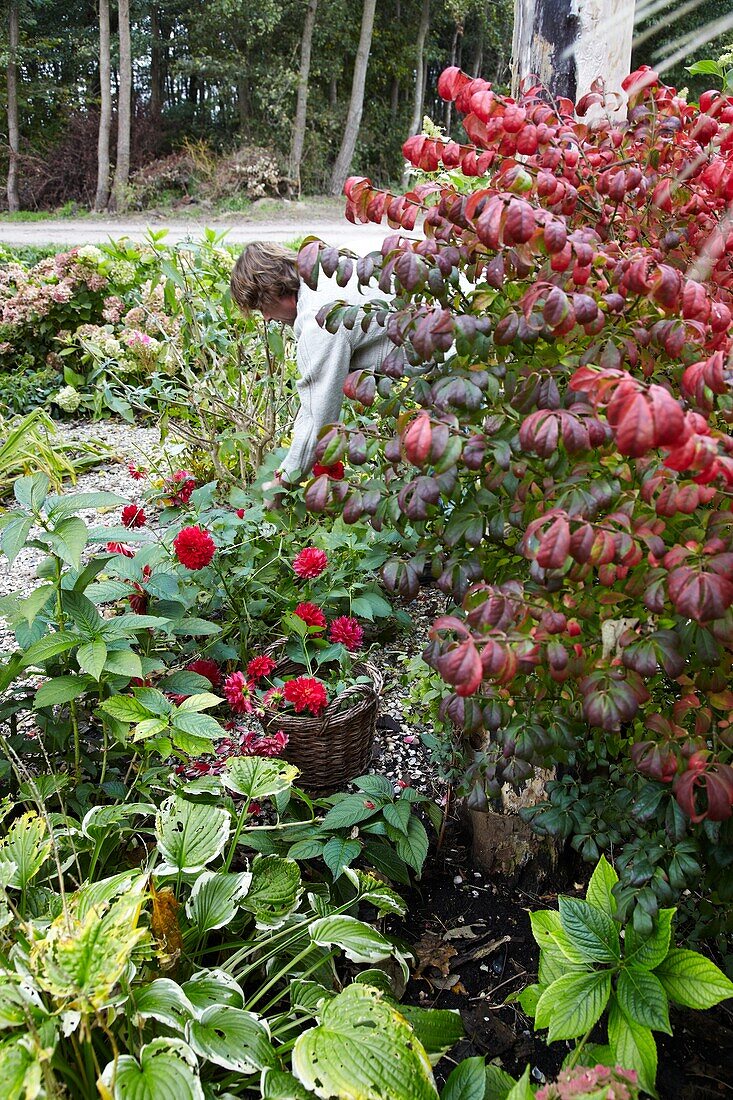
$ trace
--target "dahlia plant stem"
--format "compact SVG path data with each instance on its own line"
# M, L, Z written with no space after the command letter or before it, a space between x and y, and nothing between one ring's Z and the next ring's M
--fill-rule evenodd
M81 752L79 728L76 701L72 699L69 706L74 746L74 771L77 784L81 782ZM66 619L63 611L62 594L62 572L61 561L58 556L54 556L55 576L56 611L57 625L60 632L64 632Z

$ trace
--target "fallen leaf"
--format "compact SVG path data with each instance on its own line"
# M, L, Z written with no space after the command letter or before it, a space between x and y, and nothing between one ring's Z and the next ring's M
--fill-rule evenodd
M418 960L418 965L414 972L414 978L420 978L425 976L425 971L429 969L435 969L445 976L449 974L451 958L457 955L456 949L449 944L445 943L441 937L434 933L426 932L414 947L414 953Z

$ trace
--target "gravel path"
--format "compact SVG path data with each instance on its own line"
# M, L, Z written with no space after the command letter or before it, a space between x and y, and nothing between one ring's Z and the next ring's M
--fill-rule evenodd
M378 646L368 657L382 672L385 686L381 711L382 725L377 734L378 743L373 770L384 774L395 783L399 781L417 787L432 797L442 798L446 786L437 779L419 735L429 726L405 721L404 712L407 690L401 680L401 655L411 656L421 651L425 644L430 623L444 609L445 597L435 588L422 588L418 597L408 608L414 622L414 632L401 632L392 642ZM75 485L66 482L65 491L69 493L111 491L134 501L136 493L127 468L129 462L152 468L165 468L171 461L160 444L158 429L130 425L112 420L93 423L83 422L65 425L64 430L67 437L80 440L96 440L109 445L113 451L111 459L79 477ZM10 569L5 558L0 560L0 596L13 592L29 593L39 583L35 572L43 554L31 547L20 552ZM100 514L95 511L79 513L88 524L111 526L118 523L118 508ZM0 657L16 648L12 633L0 617Z

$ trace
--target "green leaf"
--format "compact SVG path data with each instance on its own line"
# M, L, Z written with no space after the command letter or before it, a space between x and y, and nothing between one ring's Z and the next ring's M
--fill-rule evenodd
M26 623L30 626L36 617L51 600L55 591L54 584L43 584L34 589L25 599L19 601L18 608L18 612L24 618ZM51 637L58 637L62 635L56 634ZM26 651L25 657L29 656ZM74 642L78 642L77 638Z
M203 870L206 865L221 854L230 834L231 824L229 813L223 807L191 802L174 795L164 801L156 817L156 835L158 848L166 862L163 866L156 868L158 872L169 872L191 873Z
M52 549L63 562L78 570L81 565L81 555L88 542L88 530L85 523L77 517L71 517L58 523L49 536L49 542Z
M69 633L60 632L47 635L41 638L26 649L22 659L22 668L37 667L41 666L48 660L68 651L79 643L78 637Z
M362 846L357 840L346 839L336 836L330 839L325 845L322 852L322 857L332 873L335 881L340 877L346 867L359 856Z
M411 816L411 808L410 803L404 801L400 801L395 803L389 803L384 806L383 814L386 821L394 828L400 831L406 838L409 834L409 824Z
M199 1020L190 1021L186 1028L186 1037L193 1051L200 1056L228 1070L245 1074L250 1074L265 1067L277 1065L277 1057L270 1041L270 1034L265 1022L261 1020L253 1013L227 1005L217 1005L204 1010Z
M659 979L648 970L640 967L628 966L619 972L616 994L619 1006L626 1017L633 1022L657 1030L672 1034L669 1021L667 997Z
M606 913L582 900L560 896L558 902L561 923L563 929L573 945L587 960L594 962L617 962L620 957L620 942L617 926Z
M418 1039L428 1054L432 1065L436 1064L453 1046L463 1038L465 1033L460 1013L452 1010L423 1008L400 1003L398 1007L400 1012L413 1028ZM374 981L365 984L375 986ZM365 977L363 971L359 978Z
M658 966L654 972L659 979L669 998L679 1004L696 1009L707 1009L733 996L733 984L717 966L705 957L691 950L671 949L662 964Z
M111 492L103 491L96 491L64 495L63 497L54 497L49 500L49 514L51 518L67 516L85 510L94 510L119 507L124 506L129 502L127 498Z
M13 487L14 496L18 503L31 510L39 510L45 501L50 485L50 480L46 474L41 472L16 478Z
M556 980L542 993L537 1004L535 1019L535 1028L548 1028L548 1043L559 1039L570 1039L583 1035L598 1021L606 1006L611 990L611 971L601 971L590 973L570 973Z
M3 530L0 546L8 561L11 566L19 552L23 549L34 522L34 517L18 516L7 523Z
M109 1089L114 1100L199 1100L204 1100L204 1094L198 1075L198 1068L195 1055L183 1041L172 1038L158 1038L141 1048L139 1062L131 1055L123 1054L106 1066L100 1081Z
M179 715L183 713L203 711L224 702L222 698L208 691L195 694L193 694L181 702L177 708L176 714Z
M309 928L309 933L313 942L324 947L337 946L344 951L348 959L354 962L372 963L391 957L396 951L395 946L373 927L351 916L341 914L328 916L315 921Z
M144 678L140 656L131 650L115 650L108 653L104 671L114 675L132 678Z
M450 1074L441 1093L441 1100L483 1100L486 1088L486 1071L485 1058L476 1056L464 1059Z
M262 1072L260 1084L260 1093L262 1100L312 1100L313 1093L305 1089L291 1073L282 1070L266 1067Z
M421 871L428 853L429 843L426 831L420 820L414 816L410 816L408 823L408 835L404 837L400 835L395 843L397 854L411 867L419 874Z
M671 924L677 909L659 909L657 923L651 934L645 937L640 935L630 923L626 928L625 935L625 962L649 970L655 969L667 957L671 936Z
M380 811L381 807L374 799L361 794L352 794L345 797L335 804L327 813L323 820L322 825L322 830L335 830L343 828L351 828L352 826L368 819Z
M542 950L547 949L553 952L558 952L572 964L574 968L590 968L584 956L571 941L563 929L559 913L551 910L543 910L530 913L530 919L533 936Z
M79 675L69 674L52 679L41 684L35 694L33 705L35 709L58 705L68 702L81 696L93 683L92 677L88 675Z
M539 984L531 984L527 986L518 994L513 995L525 1014L534 1018L540 998L545 989L545 985ZM558 974L557 977L563 976Z
M616 912L617 906L616 900L613 894L613 887L620 881L614 869L602 855L591 877L586 894L586 901L594 907L601 910L612 918Z
M353 884L357 891L359 900L367 902L378 910L380 914L390 913L404 917L406 910L406 903L398 894L373 875L354 868L345 868L345 875Z
M95 841L102 840L119 831L124 827L131 831L137 827L132 824L131 819L137 816L149 817L155 813L156 807L151 803L136 802L113 805L92 807L85 815L81 824L81 830L83 835Z
M6 879L8 886L23 891L36 875L50 855L52 844L45 821L30 810L13 822L6 835L0 841L0 867L14 867L11 875Z
M231 974L218 969L198 971L186 982L182 986L183 991L199 1017L207 1009L213 1006L229 1005L238 1008L244 1008L244 996L241 988Z
M609 1008L608 1027L609 1043L612 1049L614 1062L624 1068L635 1070L638 1074L640 1086L653 1096L657 1095L655 1085L657 1070L657 1050L654 1038L649 1028L629 1021L621 1011L615 999L612 998Z
M307 839L298 841L290 846L287 852L287 857L293 860L300 861L308 860L322 857L325 846L325 841L317 839Z
M527 1066L523 1075L513 1086L507 1095L507 1100L534 1100L534 1093L530 1081L530 1067Z
M366 775L355 778L351 781L354 786L363 791L369 796L375 796L382 801L391 801L394 795L392 783L385 777L381 775Z
M225 787L251 800L259 800L276 795L289 790L299 773L296 767L275 758L254 757L230 757L221 778Z
M128 870L95 882L87 882L78 890L74 896L77 908L77 914L82 921L93 907L100 911L106 908L110 901L120 895L125 894L130 896L144 894L148 885L148 875L135 870Z
M111 697L100 704L100 709L117 720L126 723L135 723L150 718L150 710L134 697L120 695Z
M70 617L78 630L88 638L96 637L105 626L108 621L103 619L92 602L80 592L65 590L62 595L62 605L64 613Z
M80 645L77 654L77 660L81 669L92 676L94 680L99 681L107 659L107 645L100 639Z
M512 1089L518 1083L511 1076L499 1067L490 1063L486 1068L486 1090L484 1096L484 1100L506 1100Z
M131 733L133 742L138 742L158 735L170 729L168 718L147 718L135 724L132 728ZM210 746L210 742L204 741L204 750Z
M206 932L227 925L235 915L240 901L246 895L252 880L252 874L245 872L234 874L207 871L199 874L185 908L186 914L195 926L200 937Z
M721 67L718 62L711 60L702 60L685 67L687 72L693 75L711 75L721 77Z
M242 907L254 915L258 928L279 927L296 907L302 892L302 887L299 867L295 861L275 855L256 856L251 866L252 880L249 890L241 903Z
M33 1055L25 1046L21 1046L16 1038L0 1046L0 1094L6 1100L27 1100L31 1097L42 1095L39 1091L42 1071L41 1067Z
M367 839L364 848L364 858L375 870L383 874L393 882L408 886L410 885L410 879L407 867L387 843L379 840Z
M169 978L158 978L147 985L134 990L131 996L131 1006L135 1017L139 1020L154 1019L183 1034L186 1023L194 1016L194 1008L179 985Z
M200 738L206 738L209 742L223 736L224 731L219 722L211 716L192 712L183 712L179 709L171 719L171 723L173 731L179 731ZM173 736L175 741L175 732Z
M372 1100L435 1100L437 1093L428 1057L411 1028L398 1011L375 990L354 983L323 1007L320 1024L298 1036L292 1052L292 1071L307 1089L315 1090L322 1098L367 1096Z

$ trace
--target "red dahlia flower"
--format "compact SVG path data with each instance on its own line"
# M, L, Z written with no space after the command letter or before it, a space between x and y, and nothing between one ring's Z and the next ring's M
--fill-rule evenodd
M183 528L174 539L173 545L176 556L180 563L194 571L203 568L209 564L213 558L216 549L215 544L209 533L196 525Z
M192 662L187 666L187 670L192 671L209 680L213 688L217 687L221 684L222 678L221 672L218 666L212 659L200 658Z
M144 479L147 475L147 469L143 467L139 467L132 463L128 463L128 470L131 477L132 478L137 481Z
M122 524L128 528L138 528L143 527L146 523L146 517L142 507L134 504L129 504L122 509L121 518Z
M180 506L188 503L190 499L191 495L197 484L196 480L190 472L184 470L180 470L173 473L169 481L169 487L171 490L171 504Z
M333 620L330 626L329 637L333 643L342 643L350 651L358 650L362 644L364 630L355 618L347 616L340 616Z
M309 626L316 626L322 629L326 628L326 619L322 610L314 604L309 602L303 602L298 604L294 610L294 614L297 616Z
M268 655L260 655L251 659L247 666L246 672L248 679L255 682L269 675L276 666L276 661Z
M232 711L236 713L253 713L252 691L254 686L252 682L247 680L243 672L236 672L229 675L224 681L223 690Z
M264 693L262 697L262 703L265 708L274 710L279 708L284 700L284 693L282 687L273 687Z
M238 508L240 509L236 509L236 514L238 518L243 519L245 516L245 509L243 508Z
M329 465L323 465L318 463L314 464L312 472L314 476L319 476L325 474L333 480L343 480L345 473L344 462L338 461Z
M315 547L307 547L300 551L296 556L293 562L293 568L296 574L302 578L316 578L326 569L328 562L327 554L322 550Z
M328 698L323 683L317 679L306 676L300 676L284 684L283 692L285 700L292 704L296 713L300 713L307 709L314 716L319 716L328 704Z
M131 609L134 613L143 614L147 611L148 603L148 595L140 584L135 582L133 586L136 591L129 595L128 600Z

